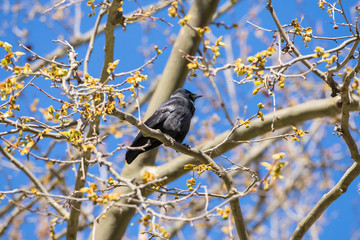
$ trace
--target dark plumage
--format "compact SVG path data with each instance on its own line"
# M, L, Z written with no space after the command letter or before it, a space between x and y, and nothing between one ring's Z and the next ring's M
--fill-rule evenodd
M153 129L160 129L164 133L170 136L176 140L174 141L181 143L184 139L188 132L190 127L190 123L195 111L195 105L194 103L197 98L201 97L201 95L194 94L187 90L179 88L171 95L169 99L162 103L152 116L144 122L145 125ZM140 147L146 145L150 140L150 146L145 147L144 150L128 150L126 153L125 158L128 164L129 164L140 154L147 151L152 149L162 144L159 140L149 137L144 137L140 131L133 141L130 147Z

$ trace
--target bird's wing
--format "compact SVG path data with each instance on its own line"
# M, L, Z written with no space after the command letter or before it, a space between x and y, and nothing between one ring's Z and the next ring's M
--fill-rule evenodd
M170 114L176 110L176 99L170 99L164 103L143 123L147 126L151 128L156 129L161 126L162 123L168 118Z
M154 113L150 118L146 120L144 124L149 127L153 129L161 129L162 125L167 118L168 118L171 113L175 111L175 101L171 99L169 99L169 100L163 103ZM138 147L143 146L150 141L150 146L148 146L144 149L145 151L139 150L128 150L125 157L127 162L130 163L141 153L151 149L161 145L161 143L159 140L149 137L144 137L141 131L140 131L132 142L131 147Z
M144 123L147 126L153 129L157 129L160 128L163 123L175 109L174 101L170 98L169 100L163 103L154 113L154 114L149 117ZM142 132L140 131L135 138L131 146L140 146L139 144L143 145L148 141L146 140L151 139L147 137L145 142L141 142L144 141Z

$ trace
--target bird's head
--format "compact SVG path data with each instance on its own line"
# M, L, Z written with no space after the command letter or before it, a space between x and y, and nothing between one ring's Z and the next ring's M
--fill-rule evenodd
M202 97L202 95L200 95L192 93L189 91L185 89L181 88L177 89L171 96L172 97L182 97L187 98L194 102L195 102L196 99Z

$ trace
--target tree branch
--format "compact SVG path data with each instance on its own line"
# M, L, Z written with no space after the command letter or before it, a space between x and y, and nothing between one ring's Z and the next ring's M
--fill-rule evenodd
M342 108L341 129L341 135L345 141L351 154L351 158L356 162L360 164L360 156L358 148L356 143L349 130L350 107L351 102L349 86L351 81L356 75L359 72L360 68L360 57L355 67L352 69L350 73L346 74L344 74L344 82L341 93Z
M33 173L24 165L14 157L7 152L1 145L0 148L0 152L11 162L19 169L23 171L30 179L34 184L42 193L46 194L45 197L49 203L65 220L69 219L69 213L52 198L48 195L50 195L45 187Z
M334 98L327 98L319 100L314 100L279 110L277 112L278 119L275 121L274 128L279 129L304 122L305 121L318 118L334 116L341 112L340 96ZM214 158L234 148L240 144L238 141L242 141L252 139L271 131L271 126L273 119L273 114L269 113L264 116L264 121L257 119L252 122L249 128L244 127L236 129L227 141L223 141L228 137L230 130L218 135L217 137L195 148L203 151L217 147L216 151L212 151L211 157ZM172 161L158 167L156 171L160 177L166 176L168 177L167 182L171 182L178 178L187 172L184 168L184 165L191 163L195 164L200 162L196 158L186 155L182 155ZM350 110L354 111L359 109L359 97L356 97L351 103Z
M321 199L309 213L298 225L291 237L290 240L298 240L302 239L305 234L309 229L330 205L343 194L346 192L348 187L353 181L360 173L360 165L355 162L345 173L338 183L327 193L323 195Z

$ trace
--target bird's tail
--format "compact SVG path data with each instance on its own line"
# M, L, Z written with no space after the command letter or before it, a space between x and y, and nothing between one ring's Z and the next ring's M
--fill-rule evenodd
M134 150L130 149L126 152L125 159L128 164L131 164L138 155L154 148L162 144L161 142L153 138L147 137L142 137L142 134L141 137L135 139L133 143L132 142L131 147L139 147L149 144L148 146L144 147L143 146L143 150L139 149Z
M134 160L140 153L141 153L145 151L137 150L129 150L126 152L125 159L128 164L131 164Z

